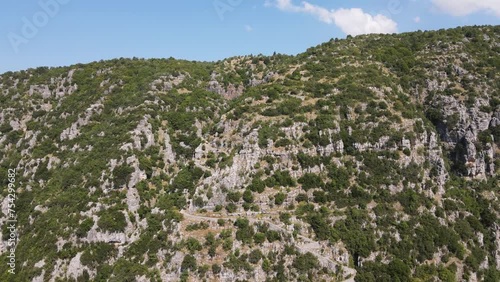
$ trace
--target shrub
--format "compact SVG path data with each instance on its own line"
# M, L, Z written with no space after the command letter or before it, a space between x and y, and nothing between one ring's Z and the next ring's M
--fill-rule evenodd
M87 236L88 230L89 232L94 224L94 222L92 218L88 218L84 220L83 220L76 232L76 235L81 238Z
M322 186L323 184L321 177L319 175L312 173L307 173L302 176L302 177L298 179L298 183L302 184L302 188L306 191L313 188L318 188Z
M261 244L265 241L266 237L267 236L263 233L257 232L254 236L254 240L256 244Z
M251 191L247 189L243 194L243 200L247 203L253 203L254 199L252 192L253 191Z
M234 225L238 227L238 229L236 232L236 239L244 243L245 244L249 244L251 243L253 239L254 233L253 227L250 226L249 221L248 219L243 218L239 218L236 220Z
M306 254L301 254L296 257L293 263L293 267L299 271L301 273L305 273L314 269L317 269L319 266L319 262L318 258L308 251Z
M277 193L274 198L274 201L276 205L280 205L283 204L284 200L286 199L286 195L285 194L280 192L281 193Z
M283 186L286 187L291 187L295 186L295 182L290 175L288 171L276 171L273 176L273 177L275 180L277 185Z
M186 231L203 230L208 228L209 226L209 224L205 222L199 222L201 223L196 223L190 224L186 227Z
M290 221L291 217L290 213L280 213L280 220L287 225L288 225L292 223Z
M239 202L242 196L243 195L239 192L229 192L226 197L226 200L235 203Z
M279 241L281 238L281 236L279 232L274 230L268 230L266 233L266 237L268 241L272 243L272 242Z
M197 262L195 257L191 255L186 255L183 260L181 264L181 271L185 271L189 270L194 272L197 268Z
M113 171L114 181L114 183L116 188L120 188L128 183L130 175L133 171L131 167L124 165L116 167Z
M233 203L229 203L228 205L227 203L226 209L228 213L232 213L236 212L237 208L237 206Z
M251 252L250 253L248 258L249 262L253 264L257 264L261 259L263 256L262 252L258 249L256 249Z
M195 251L199 251L202 249L202 245L201 244L197 239L191 237L187 239L185 243L187 249L192 253L197 252Z
M221 271L221 266L217 264L213 264L212 266L212 270L213 274L219 274Z
M113 232L123 232L126 226L126 222L125 217L122 211L112 208L103 211L98 214L99 215L98 226L101 230Z
M307 194L303 193L301 193L297 195L295 199L298 202L306 202L308 201L308 197Z
M265 186L266 186L264 182L259 178L254 178L251 183L248 187L249 190L256 192L261 193L265 190Z

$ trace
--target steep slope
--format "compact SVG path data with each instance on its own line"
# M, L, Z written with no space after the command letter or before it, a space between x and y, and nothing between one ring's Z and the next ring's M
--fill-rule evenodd
M500 264L499 191L498 185L500 125L500 26L485 26L395 35L371 35L330 41L296 56L243 56L212 63L166 60L119 59L61 68L42 68L6 73L0 76L0 173L3 187L15 187L17 199L11 200L8 189L2 189L2 259L9 260L9 214L15 213L19 241L16 250L16 275L9 274L9 264L0 264L1 281L204 281L339 281L426 280L451 281L456 279L498 281Z

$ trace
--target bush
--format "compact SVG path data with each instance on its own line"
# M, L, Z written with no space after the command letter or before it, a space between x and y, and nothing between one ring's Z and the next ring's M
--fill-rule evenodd
M13 130L12 126L8 123L5 123L0 126L0 132L4 134L5 134Z
M229 192L226 197L226 200L235 203L239 202L242 196L243 195L239 192Z
M331 234L331 228L328 223L326 219L320 214L318 213L314 213L308 217L308 222L315 233L316 236L318 240L326 240L330 238Z
M291 220L291 214L289 213L280 213L280 217L279 217L281 221L287 225L290 225L291 223L290 218Z
M328 198L325 192L323 191L314 191L313 194L314 198L314 202L317 203L321 203L319 204L326 203L328 199Z
M226 210L228 213L232 213L236 212L237 208L237 206L233 203L229 203L228 205L227 203Z
M276 205L280 205L283 204L284 200L286 199L286 195L285 194L280 192L281 193L277 193L274 198L274 201Z
M221 266L217 264L213 264L212 266L212 270L213 274L219 274L221 271Z
M253 239L254 233L253 227L250 226L249 221L248 219L244 218L239 218L235 221L235 225L238 229L236 232L236 239L244 243L245 244L249 244L251 243Z
M193 193L195 188L194 182L199 180L203 175L203 171L199 168L191 164L190 166L183 168L177 175L173 180L170 189L174 192L182 193L186 190L191 193Z
M248 187L251 191L260 193L264 192L266 186L264 182L259 178L254 178L251 183Z
M307 202L309 198L308 198L307 194L303 193L301 193L297 195L295 199L298 202Z
M279 130L278 128L273 126L265 125L258 131L258 141L259 147L264 148L268 147L268 141L269 139L275 141L276 141L278 134Z
M130 174L134 171L131 167L124 165L116 167L113 171L114 181L114 183L116 188L120 188L128 183L128 182L130 178Z
M281 240L281 236L280 233L274 230L268 230L266 233L266 237L268 241L272 243L273 242Z
M307 173L302 176L302 177L298 179L298 183L302 184L302 188L306 191L310 189L316 188L320 188L323 184L321 177L319 175L312 173Z
M224 226L225 224L225 223L224 219L218 219L217 222L219 226Z
M295 186L296 183L295 182L290 175L288 171L276 171L273 176L274 179L277 185L285 187L291 187Z
M99 219L97 224L100 229L104 231L115 232L123 232L127 224L123 212L114 208L110 208L110 209L99 212Z
M76 235L80 238L87 236L87 234L91 229L94 224L94 222L92 218L88 218L84 220L83 220L76 232Z
M181 271L185 271L189 270L194 272L195 271L197 270L197 262L195 257L191 255L186 255L183 260L181 264Z
M243 200L247 203L253 203L254 199L252 192L253 191L251 191L247 189L243 194Z
M249 262L253 264L257 264L261 259L263 256L262 252L258 249L256 249L251 252L250 253L248 258Z
M90 245L86 248L81 257L82 264L91 267L98 267L101 265L112 256L116 255L117 251L114 246L106 243L98 243Z
M254 235L254 240L256 244L262 244L266 239L266 235L263 233L262 233L259 232Z
M318 258L308 251L306 254L301 254L296 257L293 263L293 267L299 271L299 273L305 273L310 271L319 267L319 262Z
M199 251L202 249L202 245L201 244L197 239L191 237L187 239L185 243L186 248L192 253L197 252L195 251Z

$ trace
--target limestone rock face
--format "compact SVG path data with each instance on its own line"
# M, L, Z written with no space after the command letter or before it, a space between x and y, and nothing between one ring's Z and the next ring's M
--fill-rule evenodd
M482 98L476 99L473 104L468 107L454 97L437 95L431 104L442 116L444 120L437 122L437 128L441 139L454 156L454 161L465 168L462 173L470 177L484 179L488 176L495 174L494 160L497 149L495 142L490 142L478 150L477 145L480 140L481 135L494 129L498 124L499 109L489 114L481 109L489 106L489 101Z
M499 269L500 267L500 228L498 224L495 224L495 231L494 235L496 244L495 257L495 264L497 269Z
M47 85L44 86L32 85L29 90L29 95L39 94L43 97L41 98L47 99L51 97L51 93Z
M145 116L143 120L138 124L137 128L132 131L131 133L133 137L133 144L134 148L140 150L144 147L146 149L154 145L155 145L155 141L153 133L151 124L148 121L149 116ZM142 144L141 136L145 138L145 144Z
M93 115L98 115L102 112L103 104L102 105L103 99L101 99L96 103L91 105L91 106L86 109L83 117L79 117L77 121L75 122L68 128L63 131L60 136L61 141L68 140L72 140L77 137L80 133L80 127L82 127L88 125Z
M82 254L83 253L78 253L75 257L71 259L69 265L68 264L67 275L71 278L76 279L81 275L82 275L85 268L81 263L80 259Z
M87 242L101 242L115 244L123 244L127 242L127 238L125 234L123 233L107 233L99 232L95 230L91 230L88 232L87 239L86 237Z
M225 88L217 79L217 73L212 73L211 78L211 79L208 84L208 88L207 89L212 92L214 92L228 99L233 99L237 97L241 96L244 90L245 89L243 85L235 85L231 83L229 83Z

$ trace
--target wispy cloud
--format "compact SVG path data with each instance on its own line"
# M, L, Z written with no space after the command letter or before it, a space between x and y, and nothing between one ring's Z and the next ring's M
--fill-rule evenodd
M273 6L283 11L309 14L321 21L328 24L333 24L339 27L345 34L356 35L374 33L393 33L397 32L397 23L391 19L381 14L373 15L366 13L361 9L357 8L330 10L326 8L304 1L299 5L292 3L292 0L267 0L264 6Z
M482 12L493 13L495 16L500 17L500 0L432 0L432 3L440 10L446 13L450 14L454 16L465 16L474 13L484 11Z
M245 27L244 25L245 31L250 32L254 31L253 30L253 27L249 25L245 25Z
M413 19L415 23L420 23L421 22L421 18L418 16Z

